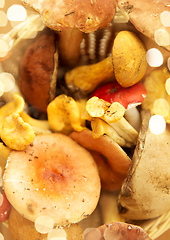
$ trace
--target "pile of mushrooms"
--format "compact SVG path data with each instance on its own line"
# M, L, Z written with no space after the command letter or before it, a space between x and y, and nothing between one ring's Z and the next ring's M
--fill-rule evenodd
M166 64L170 55L169 4L163 1L119 0L91 1L53 0L22 0L23 4L32 8L39 13L46 27L30 46L26 49L19 67L19 74L17 82L21 94L14 93L13 100L0 108L0 135L1 139L0 150L0 158L3 178L4 204L6 200L9 216L9 227L13 240L29 239L30 235L34 240L60 237L68 240L113 239L152 239L141 227L130 224L136 220L146 220L156 218L170 210L169 197L169 162L170 156L168 147L170 114L168 84L169 70ZM91 231L86 230L83 234L83 219L89 219L99 206L103 215L105 207L100 201L107 191L110 195L117 193L115 210L122 218L122 222L114 221L114 212L108 222L104 222ZM152 133L149 127L150 120L153 115L160 115L166 120L166 130L158 136ZM164 57L161 68L156 69L148 64L147 53L150 48L157 48ZM107 39L109 47L104 58L96 51L97 47L102 45L98 39L102 38L106 29L110 34ZM117 8L126 17L127 23L116 23L115 19ZM92 45L93 56L89 59L85 53L91 54L90 45ZM43 119L35 118L35 112L43 115ZM9 214L9 202L12 207ZM26 111L25 102L29 107ZM162 159L162 149L164 149L164 154ZM90 39L88 45L86 39Z

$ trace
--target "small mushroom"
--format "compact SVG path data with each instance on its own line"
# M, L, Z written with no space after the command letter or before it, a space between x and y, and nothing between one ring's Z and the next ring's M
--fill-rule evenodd
M56 44L56 36L54 32L47 31L38 38L34 43L29 46L25 52L21 61L20 68L20 72L19 76L18 83L19 88L25 99L30 105L34 107L38 110L42 112L46 112L47 107L48 103L54 99L56 95L56 88L58 65L58 52Z
M35 135L34 131L31 126L27 123L25 123L18 113L15 112L10 115L6 117L2 125L1 134L1 138L6 145L10 148L16 150L22 150L26 148L26 146L32 143L33 143L34 139L35 139Z
M68 96L64 94L62 94L58 96L48 105L47 110L47 114L49 123L51 127L54 132L61 132L67 134L74 130L77 131L82 131L85 127L85 122L81 117L81 108L85 109L85 101L82 100L76 101L71 97Z
M17 113L21 113L23 111L25 103L24 99L18 94L16 92L13 96L13 101L10 102L6 104L0 108L0 133L1 131L3 122L5 118L14 112Z
M111 239L118 240L130 240L134 239L147 240L151 240L151 239L147 233L139 226L134 225L126 223L120 222L110 222L112 223L105 224L91 231L85 235L84 240L90 240L94 239L94 235L96 240L113 240Z
M99 84L107 80L115 75L116 80L118 81L121 86L125 87L129 87L135 84L141 80L146 72L147 68L146 54L146 50L142 42L133 32L127 31L120 31L115 38L112 49L112 56L108 57L100 62L90 65L86 65L77 67L69 71L65 75L65 80L68 87L73 92L78 90L84 93L89 93L93 91Z
M102 135L100 134L106 134L111 137L112 136L114 141L118 142L120 139L124 139L124 143L121 141L124 146L130 147L136 144L138 133L129 123L123 116L125 111L125 109L121 104L117 102L113 102L112 104L104 100L94 96L87 101L86 106L86 110L88 114L92 117L91 122L92 129L96 135L93 136L98 137ZM97 121L95 120L99 118L105 121ZM106 126L107 123L110 126L110 128ZM111 132L110 129L111 126L113 129ZM117 135L113 133L116 131ZM97 127L96 124L100 124ZM119 138L117 136L118 134Z
M87 217L93 212L97 205L99 199L101 186L97 167L90 153L67 136L57 133L51 134L37 135L32 145L27 146L23 151L12 151L8 158L3 179L3 188L8 199L11 204L22 216L31 221L36 222L37 218L44 216L50 217L53 221L55 225L67 225L78 222Z
M102 188L111 191L120 189L121 186L123 181L126 177L127 176L127 172L131 164L131 160L130 159L122 148L114 141L109 137L105 135L100 137L101 138L94 139L91 130L84 130L80 132L71 132L70 137L80 144L82 146L86 148L91 153L97 164L99 172L101 179Z
M125 117L136 130L139 131L141 123L140 115L138 110L137 110L136 106L141 105L144 100L147 94L147 92L145 86L140 82L139 82L132 86L127 88L122 87L122 86L115 81L114 81L107 83L99 87L93 92L92 96L97 96L97 97L106 101L110 103L118 102L126 109L125 112Z

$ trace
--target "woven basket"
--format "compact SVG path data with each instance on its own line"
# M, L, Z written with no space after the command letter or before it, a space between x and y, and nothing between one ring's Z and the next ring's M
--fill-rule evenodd
M20 24L10 31L10 32L3 36L4 41L8 41L9 37L12 39L11 50L11 54L10 58L5 60L6 61L1 61L1 67L0 71L4 72L8 72L12 74L17 81L19 73L18 68L20 62L25 49L31 44L33 40L32 37L33 31L36 32L36 38L44 28L44 25L39 15L35 14L29 17L26 21ZM148 220L136 223L142 227L149 235L152 239L156 239L166 231L170 228L170 211L155 219ZM100 212L100 207L98 207L92 216L88 220L84 221L83 226L84 228L89 227L97 227L106 222L103 222L102 214ZM124 14L117 9L116 17L115 18L115 22L125 24L129 21ZM2 100L6 102L10 101L12 97L13 91L20 91L16 88L9 93L3 95ZM4 223L3 226L4 231L6 232L7 223ZM8 240L9 237L5 239Z

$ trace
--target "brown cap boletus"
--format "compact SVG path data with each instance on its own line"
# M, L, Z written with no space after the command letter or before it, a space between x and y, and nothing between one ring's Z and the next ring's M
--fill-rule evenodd
M119 8L124 10L128 15L130 22L134 25L137 30L146 36L150 39L154 40L158 45L170 50L170 30L169 25L170 27L169 20L169 3L168 1L160 0L161 1L153 0L131 0L127 1L123 0L116 0Z
M37 218L43 215L47 216L53 219L55 225L64 225L77 222L89 216L95 209L99 199L100 191L100 180L97 167L94 160L89 152L67 136L57 133L52 134L38 135L32 144L28 146L22 151L12 151L9 156L4 174L3 185L7 198L13 207L23 216L29 220L35 222Z
M58 52L56 44L56 36L54 32L50 31L46 31L33 43L27 48L24 54L20 64L19 80L18 83L20 90L23 95L25 99L29 104L37 109L41 112L46 112L47 107L48 103L54 99L56 95L56 87L58 67Z
M54 30L59 31L72 28L77 28L84 32L91 32L95 31L100 28L103 28L109 25L114 17L116 8L115 1L111 0L97 0L99 1L93 0L89 1L87 0L81 1L83 0L63 0L59 1L55 0L22 0L22 2L28 5L33 8L40 13L44 22L46 26Z

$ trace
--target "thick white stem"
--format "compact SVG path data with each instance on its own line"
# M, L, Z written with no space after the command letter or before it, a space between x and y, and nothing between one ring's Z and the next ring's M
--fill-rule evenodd
M125 111L125 115L124 116L129 123L134 127L137 132L139 132L141 124L141 117L139 112L137 108L136 107L132 107L134 108L131 108Z

